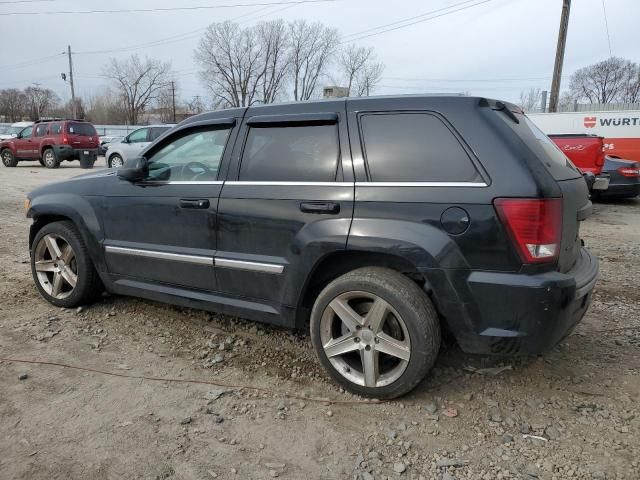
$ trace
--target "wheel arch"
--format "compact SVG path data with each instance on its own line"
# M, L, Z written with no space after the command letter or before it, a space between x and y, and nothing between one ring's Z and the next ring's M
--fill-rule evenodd
M392 253L362 250L338 250L320 258L312 268L300 291L297 309L299 313L296 323L298 327L305 327L314 302L320 292L333 280L351 271L365 267L378 267L387 268L399 272L414 281L429 297L437 307L437 300L434 296L433 286L429 278L407 259L401 256Z
M29 249L32 249L35 236L45 226L51 223L61 221L70 221L78 231L98 272L105 272L106 268L101 243L103 236L101 224L92 205L87 200L80 197L67 194L55 195L56 199L48 201L46 194L42 199L36 198L27 215L33 219L29 234Z
M52 150L55 157L57 157L54 147L50 144L46 144L40 147L40 157L42 158L43 154L44 156L44 152L46 149L50 149Z

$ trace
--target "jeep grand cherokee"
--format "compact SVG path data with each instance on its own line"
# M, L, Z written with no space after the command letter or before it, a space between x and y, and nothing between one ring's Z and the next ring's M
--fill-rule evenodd
M586 185L579 171L515 105L474 97L402 96L361 98L240 108L201 114L184 121L118 170L106 171L39 188L29 195L28 216L33 219L29 240L33 277L41 295L55 305L70 307L90 302L102 290L234 315L282 326L308 328L319 359L335 380L354 393L379 398L394 398L411 390L434 365L444 328L452 333L465 352L504 354L538 353L552 347L571 331L588 309L599 263L582 245L578 225L592 212Z

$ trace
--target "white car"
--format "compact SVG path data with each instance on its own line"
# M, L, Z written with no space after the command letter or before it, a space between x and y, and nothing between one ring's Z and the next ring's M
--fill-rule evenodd
M175 126L171 124L163 125L152 125L140 128L130 133L119 142L110 143L105 153L106 163L109 168L119 168L123 166L127 159L134 158L139 155L142 150L160 136Z
M0 134L0 140L15 138L20 131L29 126L33 125L33 121L23 121L21 122L17 122L12 124L4 129Z

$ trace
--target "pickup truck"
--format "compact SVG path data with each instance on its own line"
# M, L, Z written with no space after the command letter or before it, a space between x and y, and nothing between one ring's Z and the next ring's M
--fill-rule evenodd
M596 135L578 134L550 134L549 137L562 151L580 171L583 175L589 187L590 192L599 192L607 190L610 182L610 177L609 173L603 170L605 162L604 143L604 138Z

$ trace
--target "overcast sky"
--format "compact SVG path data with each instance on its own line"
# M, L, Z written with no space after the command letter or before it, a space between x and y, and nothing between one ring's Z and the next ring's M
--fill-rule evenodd
M106 82L100 76L104 64L111 56L122 57L137 53L172 62L181 97L206 96L206 91L199 82L193 52L203 28L213 22L235 19L245 25L277 18L292 20L301 18L338 28L345 41L358 32L379 33L374 28L438 10L435 14L414 19L427 21L357 40L358 45L373 46L386 66L383 78L375 93L386 94L435 92L464 92L515 101L524 88L550 88L562 0L472 0L463 4L463 0L342 0L311 4L260 6L254 4L280 0L19 0L0 0L0 88L23 87L36 83L54 89L65 100L69 98L69 87L60 79L60 72L68 70L67 58L61 54L69 43L72 47L77 94L85 97L98 93ZM602 0L573 0L565 59L563 88L573 70L609 57L609 47ZM640 42L638 34L640 0L605 0L612 54L640 62ZM40 12L159 8L229 5L251 2L253 6L161 12L17 15L6 15L12 12ZM433 18L463 7L469 8Z

